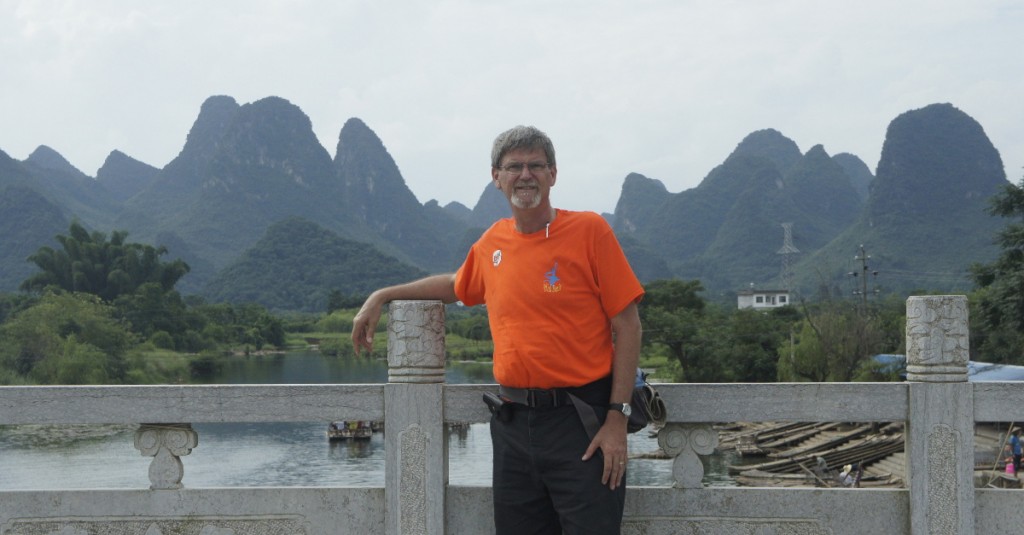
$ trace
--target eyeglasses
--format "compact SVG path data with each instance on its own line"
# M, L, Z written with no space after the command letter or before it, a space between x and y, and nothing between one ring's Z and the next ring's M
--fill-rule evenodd
M525 167L533 175L538 175L549 168L550 164L546 162L531 162L526 164L517 162L513 162L498 169L512 175L520 175Z

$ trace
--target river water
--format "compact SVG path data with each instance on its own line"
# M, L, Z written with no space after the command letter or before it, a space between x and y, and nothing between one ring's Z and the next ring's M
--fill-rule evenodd
M185 472L183 484L190 488L271 486L384 486L384 440L377 432L370 441L326 441L326 422L302 423L246 423L194 424L200 443L183 461ZM96 488L149 488L148 469L151 457L144 457L133 446L135 426L0 426L0 490L42 490ZM228 361L214 382L228 384L386 383L387 379L386 361L324 356L317 352L295 352L282 355L242 357ZM489 485L491 481L491 446L487 423L480 423L460 431L449 431L449 480L454 485ZM629 485L671 486L671 460L633 459L629 462L627 480ZM450 363L447 370L448 383L493 383L489 364ZM705 458L706 485L733 486L724 466L732 459L716 455ZM631 454L657 451L657 441L644 431L628 436Z

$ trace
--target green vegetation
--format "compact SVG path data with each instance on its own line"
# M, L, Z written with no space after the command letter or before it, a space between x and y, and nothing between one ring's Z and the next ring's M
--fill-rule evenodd
M133 340L133 335L116 320L113 309L95 296L81 293L47 293L34 305L15 315L0 327L0 364L11 373L28 381L67 384L103 384L123 382L126 372L124 357Z
M212 372L221 354L284 346L285 335L282 321L257 305L204 304L200 299L188 303L172 288L189 267L180 261L164 262L158 258L167 251L126 241L127 233L114 232L109 239L102 233L88 233L79 223L71 223L69 235L56 237L63 249L41 248L30 259L41 269L21 284L28 294L0 296L0 384L111 384L180 382Z
M1006 218L1011 218L1012 222L999 232L997 241L1002 253L990 264L977 264L972 267L973 278L978 288L972 296L970 313L972 321L971 338L972 353L984 355L983 361L1001 363L1024 364L1024 178L1017 185L1010 184L992 200L991 213Z
M29 291L41 291L52 286L68 291L92 294L107 302L113 302L118 298L136 292L141 285L153 284L165 293L171 291L178 280L188 272L188 266L180 260L164 263L158 258L167 252L165 248L156 249L151 246L126 242L127 232L113 232L108 242L106 235L99 232L89 233L78 221L70 225L69 236L58 235L57 240L62 246L62 251L45 246L28 258L41 269L22 283L21 289Z
M889 299L881 302L872 302L867 307L848 301L826 301L807 307L791 326L789 338L778 347L778 380L783 381L809 381L814 382L868 380L876 381L893 380L899 378L883 372L883 367L869 358L878 354L902 352L905 307L899 299Z
M871 358L874 354L895 352L900 348L902 323L892 320L893 303L875 304L866 309L858 309L852 302L829 302L802 308L791 306L759 311L706 302L699 294L703 290L699 281L664 280L646 285L647 293L639 308L645 332L642 366L658 368L659 378L685 382L849 381L856 377L880 378L861 370L871 368ZM664 369L654 362L664 362Z
M259 303L275 311L297 311L312 312L360 305L364 296L376 288L425 276L425 272L383 254L371 245L344 239L316 224L297 218L291 218L270 226L260 240L214 278L205 292L212 302Z

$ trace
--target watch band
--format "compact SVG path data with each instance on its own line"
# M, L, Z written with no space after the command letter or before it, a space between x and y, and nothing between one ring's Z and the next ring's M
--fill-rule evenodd
M614 410L620 412L627 417L631 415L632 410L629 403L612 403L608 405L608 410Z

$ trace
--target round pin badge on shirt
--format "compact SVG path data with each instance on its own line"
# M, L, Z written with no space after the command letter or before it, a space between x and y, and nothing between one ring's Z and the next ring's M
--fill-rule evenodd
M499 250L495 250L492 255L492 262L494 267L496 267L501 263L502 253L500 249Z

